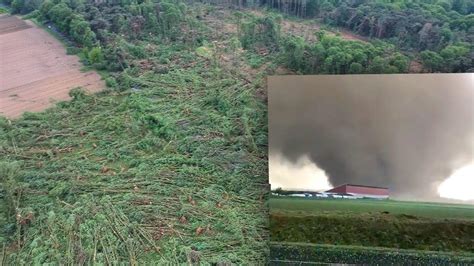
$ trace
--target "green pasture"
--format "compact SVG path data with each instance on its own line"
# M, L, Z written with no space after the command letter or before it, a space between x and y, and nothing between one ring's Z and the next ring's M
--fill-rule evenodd
M429 251L452 252L474 252L472 241L474 234L474 206L455 204L412 202L407 202L388 200L327 200L292 198L278 198L272 197L270 201L270 228L272 241L283 242L323 244L391 248L403 250L407 249Z
M367 199L359 200L335 199L311 199L283 197L272 197L270 200L270 209L272 213L292 213L292 215L301 215L320 214L324 212L360 213L383 212L387 212L391 214L400 214L411 215L430 218L446 218L469 219L474 219L474 205L462 204L435 203L421 202L398 201L392 200L371 200Z

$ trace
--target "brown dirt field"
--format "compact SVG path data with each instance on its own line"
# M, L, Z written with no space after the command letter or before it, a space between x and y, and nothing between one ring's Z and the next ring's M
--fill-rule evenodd
M80 72L81 64L77 56L67 55L65 49L62 44L47 32L29 21L24 21L14 16L0 15L0 114L9 118L16 118L26 111L41 111L51 106L55 102L71 99L68 94L70 90L76 87L80 87L91 93L99 91L105 87L104 83L96 72Z

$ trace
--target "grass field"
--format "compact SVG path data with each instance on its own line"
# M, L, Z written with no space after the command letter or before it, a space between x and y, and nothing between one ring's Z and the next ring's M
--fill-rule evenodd
M451 204L441 203L411 202L388 200L379 201L375 200L357 200L321 199L315 200L300 198L294 198L285 197L281 198L272 198L270 201L270 211L273 213L290 212L294 215L303 214L301 215L318 214L325 212L359 213L384 212L388 212L392 214L400 214L431 218L447 218L470 219L474 219L474 205Z
M457 204L405 202L389 200L376 201L372 200L309 199L284 197L280 198L272 197L270 201L270 229L271 239L274 243L271 248L272 259L279 260L288 259L292 260L327 262L364 263L370 263L366 260L387 262L401 260L411 263L415 261L422 263L439 263L456 262L457 256L461 256L471 262L474 255L474 206ZM442 257L434 257L426 252L445 252ZM362 246L370 249L381 248L380 252L361 250ZM314 244L318 247L300 247L304 244ZM286 243L283 247L277 243Z

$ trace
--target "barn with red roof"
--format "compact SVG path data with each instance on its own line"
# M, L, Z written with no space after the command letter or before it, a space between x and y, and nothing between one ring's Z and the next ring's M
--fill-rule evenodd
M328 193L347 194L352 195L359 198L375 198L384 199L389 198L389 189L384 187L369 186L363 185L347 184L343 184L325 192Z

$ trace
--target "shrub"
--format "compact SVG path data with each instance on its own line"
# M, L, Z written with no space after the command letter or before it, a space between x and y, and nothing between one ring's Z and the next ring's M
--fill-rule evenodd
M102 52L100 47L93 47L87 54L87 58L90 64L98 64L102 62L103 61L103 57Z
M110 88L114 88L118 87L118 84L115 78L111 77L107 77L105 80L106 86Z

